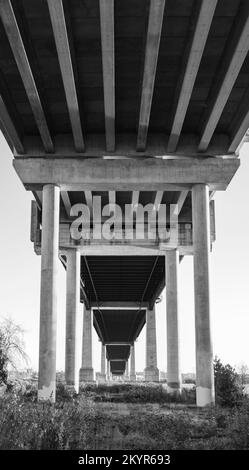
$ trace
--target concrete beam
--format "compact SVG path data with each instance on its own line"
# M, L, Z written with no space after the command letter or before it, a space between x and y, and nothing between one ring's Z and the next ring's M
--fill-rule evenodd
M158 211L162 202L162 200L164 192L162 191L157 191L156 194L154 202L154 210L157 211Z
M208 157L215 157L233 156L227 150L230 140L228 134L215 133L207 151L202 152L198 152L198 140L196 134L185 134L181 133L176 151L171 153L167 151L168 136L164 133L148 133L146 149L138 152L136 149L136 141L137 135L128 133L116 134L116 138L115 151L111 152L106 150L105 133L98 134L94 133L87 136L87 146L82 154L76 151L71 134L55 135L53 136L55 147L53 153L55 157L62 158L69 158L73 157L78 158L82 155L82 157L100 158L133 159L139 159L141 162L141 157L149 158L154 157L168 159L174 158L179 159L185 158ZM31 158L35 157L40 158L47 157L41 142L38 136L29 136L25 135L24 142L25 150L25 154ZM19 156L18 151L14 155Z
M234 117L231 122L230 127L230 131L231 139L228 151L232 153L236 153L238 154L241 147L245 141L247 141L248 136L247 134L249 126L249 88L248 88L242 99L239 107Z
M76 88L75 79L68 35L67 26L64 9L63 2L62 0L47 0L56 46L61 72L65 92L74 141L75 147L77 151L84 151L84 142L81 124L79 105ZM72 41L71 46L72 48Z
M17 152L21 154L25 153L24 146L23 147L22 137L13 120L9 113L9 112L3 98L0 93L0 121L2 133L3 133L12 151L13 151L14 148Z
M188 194L188 191L182 191L179 196L177 201L178 215L179 215L181 211Z
M115 65L114 42L114 0L99 0L100 15L101 33L102 57L103 76L104 94L105 123L106 139L106 150L111 152L115 150Z
M96 309L101 308L99 309L106 310L118 310L122 309L129 310L136 310L139 308L147 308L148 304L148 302L141 302L143 303L137 302L98 302L92 301L91 304L92 308L96 307Z
M217 0L210 0L208 1L202 0L199 11L195 28L193 28L193 35L186 66L183 75L181 78L181 85L176 88L180 90L176 100L173 123L168 144L168 151L173 153L176 149L178 144L184 121L195 82L208 36L217 3Z
M134 242L134 245L130 241L128 246L127 242L119 243L100 241L91 241L87 246L83 240L71 240L66 241L64 237L63 241L60 237L60 249L76 247L78 248L82 256L154 256L161 255L164 251L172 249L172 245L165 243L161 244L156 241L154 243L150 242L151 243L142 242L139 246L139 242ZM187 256L193 254L193 244L188 245L178 245L177 249L178 248L180 256Z
M138 131L137 146L138 151L142 150L143 151L146 147L148 129L149 125L151 108L153 96L156 73L162 26L163 22L165 4L165 0L150 0L150 6L145 53L144 67L142 87L140 110Z
M114 209L115 209L116 199L116 191L109 191L108 195L109 197L109 205Z
M249 47L249 6L248 2L242 2L239 15L234 23L234 28L233 35L229 41L229 48L227 48L222 62L219 67L218 77L212 93L211 99L209 99L209 105L204 115L204 122L202 126L201 135L198 149L200 152L207 150L220 118L232 91L234 85L248 53Z
M136 215L139 201L139 191L133 191L132 194L132 203L131 201L132 207L132 216L135 215Z
M24 42L13 6L10 0L1 0L0 9L0 15L18 68L34 117L46 152L54 152L54 146L41 99L41 95L32 70L29 57L31 55L24 44Z
M68 218L70 218L71 203L70 202L69 196L67 191L61 191L61 196L65 209L66 213Z
M72 240L68 245L60 245L60 249L63 250L77 246L82 256L153 256L162 255L163 252L167 250L165 243L162 249L157 246L146 247L140 246L119 245L109 244L111 245L102 244L98 244L86 245L82 242L82 244L76 243ZM184 256L193 255L193 245L187 246L178 246L179 255ZM39 255L39 248L40 247L36 246L36 250ZM172 249L172 245L171 247L169 249Z
M125 361L125 359L123 358L114 358L116 359L111 358L110 361L112 362L116 362Z
M81 191L92 190L110 190L128 191L143 190L152 191L181 190L191 188L194 184L201 183L209 184L210 190L225 190L240 165L239 159L227 159L217 158L195 159L188 158L182 159L163 159L149 158L142 161L124 159L120 160L94 159L50 159L28 158L19 158L13 160L13 165L19 177L27 189L36 190L48 183L60 185L61 190Z

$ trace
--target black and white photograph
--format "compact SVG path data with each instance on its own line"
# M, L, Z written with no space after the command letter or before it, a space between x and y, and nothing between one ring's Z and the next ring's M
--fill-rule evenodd
M249 447L249 221L247 209L249 202L249 0L0 0L0 198L1 204L0 261L0 457L7 456L9 464L53 465L114 467L118 465L216 465L219 461L237 465Z

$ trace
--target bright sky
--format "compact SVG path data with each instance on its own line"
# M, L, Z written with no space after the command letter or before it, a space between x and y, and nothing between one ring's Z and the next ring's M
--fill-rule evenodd
M249 365L249 343L248 339L249 327L249 224L246 207L249 200L249 144L244 144L241 153L241 166L226 192L220 192L215 194L216 220L216 239L211 256L211 279L212 321L214 352L225 362L235 365L242 363ZM0 244L1 248L0 277L0 316L11 318L22 326L25 331L26 350L30 358L30 365L37 370L38 364L40 265L40 257L34 253L32 244L29 240L30 232L30 210L32 195L24 189L12 166L11 153L0 132L1 173L2 177L0 188L1 216ZM195 367L193 275L193 257L185 257L179 268L180 334L182 372L193 372ZM65 318L65 270L60 266L59 279L60 293L58 307L57 370L64 370ZM166 370L166 309L164 292L162 303L158 304L156 312L158 347L158 365L161 370ZM145 328L136 343L136 370L141 371L145 366ZM94 331L93 351L95 372L100 370L100 344ZM82 305L79 313L82 315Z

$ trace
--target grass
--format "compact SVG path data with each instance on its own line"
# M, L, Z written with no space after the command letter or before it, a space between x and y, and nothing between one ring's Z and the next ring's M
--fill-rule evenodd
M249 401L246 397L239 407L235 407L231 409L216 407L201 409L190 407L185 402L185 406L172 409L159 386L125 384L117 387L87 387L82 390L80 395L71 396L60 383L57 394L58 400L56 404L47 404L37 403L34 388L27 386L25 390L17 393L13 390L0 399L0 449L79 449L83 450L98 449L153 450L194 449L249 449ZM107 394L109 398L119 396L126 397L131 393L134 399L121 402L117 400L101 401L96 398ZM142 395L140 403L138 392Z

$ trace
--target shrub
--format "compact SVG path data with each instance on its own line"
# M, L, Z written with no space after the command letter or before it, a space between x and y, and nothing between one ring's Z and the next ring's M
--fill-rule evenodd
M229 364L223 365L219 359L215 357L214 364L214 371L215 387L216 403L221 406L232 407L236 405L239 405L243 397L243 392L242 388L239 383L238 376L234 369Z

